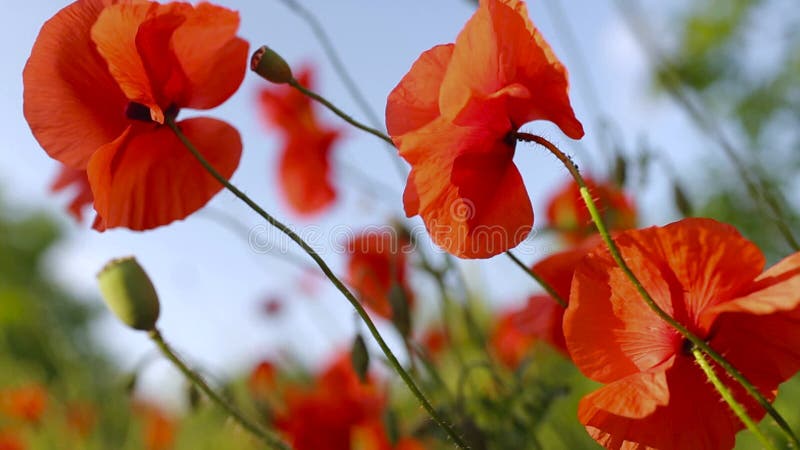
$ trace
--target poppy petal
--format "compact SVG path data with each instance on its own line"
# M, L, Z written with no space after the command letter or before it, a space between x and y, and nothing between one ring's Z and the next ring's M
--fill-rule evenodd
M95 195L95 209L102 218L104 227L110 228L123 226L135 230L151 229L184 218L204 206L223 186L207 173L169 128L147 124L137 125L129 128L120 138L98 150L88 165L89 180ZM225 122L208 118L194 118L177 123L182 131L218 172L228 179L238 166L241 153L241 140L237 131Z
M579 419L592 437L607 449L644 450L670 449L715 450L734 448L735 434L744 427L733 415L714 389L710 388L703 372L690 358L679 356L664 373L666 381L649 372L635 374L611 384L584 398L579 405Z
M576 119L568 98L568 83L566 70L556 58L546 42L530 21L523 2L506 2L492 0L483 2L456 39L454 51L441 87L440 106L443 115L451 119L459 117L466 109L474 111L481 109L475 105L482 99L493 100L500 95L506 99L511 120L515 127L534 120L547 120L553 122L569 137L579 140L584 133L581 123Z
M50 188L52 192L57 192L71 188L74 190L73 198L68 206L68 211L76 221L82 222L83 216L83 209L87 206L93 203L93 195L89 184L87 175L85 170L79 170L73 169L67 166L63 166Z
M708 312L709 320L715 319L709 344L726 358L763 392L775 391L779 383L787 380L800 370L800 253L796 253L781 261L758 277L751 292L743 297L717 306Z
M390 136L400 136L404 134L421 128L436 119L439 115L439 93L442 81L453 52L453 43L434 47L420 55L409 71L392 91L388 97L386 111L386 125Z
M279 165L279 178L281 187L290 207L297 213L305 215L321 212L335 200L336 192L330 180L330 165L329 154L333 144L340 134L336 132L329 132L316 136L297 134L290 136L282 153Z
M240 21L238 12L207 3L200 3L192 10L186 13L186 21L177 29L172 37L171 48L180 63L187 78L189 95L181 106L197 109L209 109L217 106L233 95L244 79L248 58L249 44L236 36Z
M109 71L129 100L149 107L151 111L151 117L154 121L163 123L163 112L159 104L143 60L136 43L140 25L146 21L153 18L162 11L166 11L167 6L149 2L134 4L117 4L108 6L102 11L91 29L91 37L96 46L97 50L106 62ZM160 51L165 54L168 50L162 46Z
M605 246L600 246L586 256L578 266L573 277L569 303L564 319L564 330L568 350L574 361L584 374L597 381L609 383L634 373L651 369L680 350L682 341L679 334L656 315L645 303L637 290L611 257ZM667 281L669 273L657 264L663 260L657 253L656 228L620 233L615 241L628 265L651 296L669 314L673 314L671 284Z
M84 169L93 152L101 146L116 139L126 127L125 110L127 100L108 71L106 63L95 49L89 31L105 6L102 0L85 0L75 2L61 10L42 27L23 72L24 92L24 114L36 139L50 156L75 169Z

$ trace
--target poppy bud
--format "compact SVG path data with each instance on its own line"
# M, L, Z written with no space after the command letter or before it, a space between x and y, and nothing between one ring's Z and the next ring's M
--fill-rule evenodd
M279 84L283 84L291 82L294 78L291 69L284 59L272 49L266 46L263 46L254 52L251 58L251 70L267 80Z
M407 337L411 331L411 320L409 308L409 299L403 287L398 283L393 283L389 292L388 297L392 313L391 319L393 323L402 336Z
M122 322L135 329L148 331L154 329L160 313L160 307L158 297L154 287L144 270L133 257L112 260L106 265L97 276L101 293L107 305Z
M366 382L369 363L369 355L363 335L358 334L354 340L351 351L351 362L354 370L362 383Z
M675 205L679 212L685 217L691 217L693 209L691 202L685 192L677 182L673 182L673 193Z

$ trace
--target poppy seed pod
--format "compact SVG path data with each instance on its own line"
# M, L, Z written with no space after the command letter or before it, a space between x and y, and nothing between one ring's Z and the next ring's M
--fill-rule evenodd
M280 55L270 48L266 46L262 46L254 52L251 58L251 70L269 81L279 84L283 84L291 82L294 78L291 69L287 63Z
M101 293L107 305L122 322L134 329L148 331L154 329L160 313L159 299L155 289L150 279L144 270L133 257L111 260L100 272L97 277Z

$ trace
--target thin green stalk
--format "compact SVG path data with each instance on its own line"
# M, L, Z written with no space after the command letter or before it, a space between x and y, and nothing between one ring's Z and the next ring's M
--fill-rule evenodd
M281 450L291 450L291 447L282 441L279 437L263 428L256 423L248 419L229 402L213 390L203 378L186 364L172 349L166 342L158 329L153 329L148 334L151 339L158 347L165 357L171 361L183 374L183 375L220 407L226 411L233 419L247 431L255 436L269 447Z
M797 448L800 448L800 441L791 429L786 421L763 395L744 375L704 341L694 334L664 311L653 299L624 260L616 244L612 239L593 199L577 167L570 158L553 144L542 137L526 133L517 133L517 139L527 142L534 142L548 149L568 170L579 186L581 195L600 234L615 262L634 286L647 305L663 320L675 329L695 346L707 354L746 390L751 397L755 399L776 422Z
M333 272L321 256L307 243L291 229L268 213L249 197L218 172L196 148L180 129L172 118L167 118L166 123L173 131L178 138L204 168L210 174L221 184L271 225L285 234L298 245L311 257L334 286L342 293L359 315L380 347L392 366L426 411L454 442L460 449L468 449L469 447L453 428L450 424L445 421L433 407L414 380L403 367L378 330L374 323L358 300L345 285Z
M354 119L334 105L325 98L301 85L296 79L292 79L287 83L291 86L307 96L320 103L344 120L353 126L377 137L393 146L394 144L391 138L381 131L366 125Z
M558 304L564 308L567 308L567 302L557 293L553 287L526 265L515 255L510 250L505 253L515 264L523 270L541 286Z
M723 399L734 413L742 422L759 440L767 450L775 450L773 443L767 439L767 438L757 426L747 413L745 408L736 400L731 392L719 378L716 374L703 353L700 349L694 348L692 351L696 361Z

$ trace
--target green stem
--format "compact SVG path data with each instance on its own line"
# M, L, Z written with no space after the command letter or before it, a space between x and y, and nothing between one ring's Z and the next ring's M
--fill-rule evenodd
M173 131L178 138L204 168L210 174L221 184L271 225L286 235L299 246L311 257L330 281L347 299L366 325L392 366L427 412L455 443L460 449L469 449L467 445L454 429L436 411L413 379L400 363L379 332L377 328L363 307L353 294L333 272L327 264L315 250L291 229L268 213L249 197L218 172L196 148L180 129L172 118L167 118L166 123Z
M800 449L800 441L791 429L786 421L763 395L744 375L704 341L694 334L664 311L653 299L624 260L617 246L611 237L592 197L577 167L570 158L553 144L542 137L526 133L518 133L516 139L527 142L533 142L543 146L564 164L579 186L581 195L600 234L615 262L634 286L647 305L663 320L675 329L695 346L707 354L746 390L750 396L756 400L774 420L795 445Z
M703 353L700 349L694 348L692 351L696 361L723 399L734 413L742 422L759 440L766 449L771 450L775 450L774 446L761 431L747 413L744 407L736 400L731 392L719 378L716 374Z
M366 125L354 119L334 105L325 98L301 85L296 79L291 79L288 84L302 93L320 103L344 120L353 126L377 137L393 146L394 144L391 138L381 131Z
M255 436L263 442L269 447L281 450L291 450L291 447L285 443L277 436L261 427L256 423L249 420L230 403L212 389L204 379L187 365L173 350L163 338L159 330L154 329L148 332L150 338L158 347L165 357L171 361L182 373L189 380L215 403L224 410L239 424L247 431Z
M533 271L533 269L524 264L520 259L510 251L506 251L507 256L519 267L523 270L539 284L558 304L564 308L567 308L567 302L556 292L554 288L541 277Z

